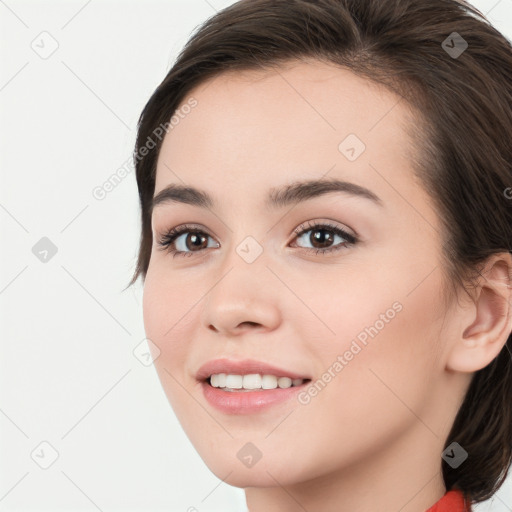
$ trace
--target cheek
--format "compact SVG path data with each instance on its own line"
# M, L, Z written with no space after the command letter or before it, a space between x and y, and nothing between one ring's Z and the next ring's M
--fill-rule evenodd
M196 303L201 295L190 280L178 279L169 272L164 272L159 266L149 266L143 292L143 319L146 336L159 348L160 353L154 364L161 378L165 377L165 368L182 382L185 370L185 360L195 335L193 331L197 326L196 308L201 305Z
M409 413L402 401L419 409L428 403L429 384L439 369L436 349L443 322L443 314L438 296L442 285L440 273L436 271L423 281L417 276L427 276L432 269L430 265L417 266L408 268L404 265L394 271L383 272L373 266L366 267L365 279L359 272L345 272L343 280L332 281L330 286L318 273L314 282L304 283L297 293L304 297L309 297L308 306L316 314L302 315L308 321L300 321L298 310L296 315L302 334L303 351L308 351L311 359L321 362L317 368L320 379L331 391L319 392L319 401L327 408L343 396L344 417L348 414L353 420L366 414L381 415L382 422L389 421L390 408L401 415Z
M194 288L193 282L178 279L170 272L163 270L159 265L149 266L143 292L143 317L146 336L158 347L157 358L153 352L154 366L166 396L173 410L186 430L193 428L187 422L191 415L190 408L194 403L190 398L190 393L198 392L192 388L187 365L194 340L197 336L197 317L198 297L202 297Z
M354 355L348 353L346 358L359 359L362 352L368 352L367 357L374 357L376 362L389 360L390 365L404 367L418 364L424 367L435 360L435 349L444 318L440 295L443 285L442 275L433 258L428 260L426 256L420 259L417 253L401 251L391 248L381 254L380 264L367 261L352 262L346 269L340 269L340 277L333 278L333 269L316 272L314 279L296 281L295 293L304 298L310 312L300 305L305 323L296 318L306 329L307 335L301 337L315 343L314 348L324 361L326 355L332 356L351 350Z
M200 305L198 300L204 292L197 284L191 276L184 273L175 273L166 268L165 261L149 265L143 292L143 317L147 335L151 333L155 339L168 343L174 338L178 338L177 333L183 330Z
M379 288L379 295L349 294L342 292L330 295L330 300L316 303L321 317L336 333L335 337L321 339L317 336L317 345L310 352L321 361L316 382L318 390L313 397L305 395L302 405L287 426L295 422L293 428L302 446L311 446L310 460L330 461L333 467L341 461L348 463L365 457L367 453L383 449L419 421L430 407L432 384L436 374L433 346L441 325L441 319L433 301L439 283L434 280L409 295L397 284L393 290ZM438 433L442 425L434 423L428 426ZM304 332L304 339L314 340L314 333ZM315 471L323 471L320 465ZM322 440L317 436L321 432Z
M404 294L399 291L402 287L399 276L393 287L389 285L389 275L383 276L382 272L376 271L374 276L369 265L362 265L358 267L354 266L340 269L339 274L329 268L317 270L312 277L289 280L297 298L302 299L300 303L292 297L281 307L288 312L286 316L293 315L293 323L299 326L301 334L298 338L311 353L326 362L325 357L340 354L350 349L354 340L363 348L370 345L371 341L381 339L392 324L401 323L400 319L406 316L404 305ZM357 351L357 345L352 351Z

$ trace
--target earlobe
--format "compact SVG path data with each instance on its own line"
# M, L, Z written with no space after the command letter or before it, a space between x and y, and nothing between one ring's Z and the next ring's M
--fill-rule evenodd
M447 364L447 369L462 372L474 372L484 368L496 358L506 343L512 331L512 253L499 253L489 258L480 273L474 293L473 304L460 312L460 331L452 347Z

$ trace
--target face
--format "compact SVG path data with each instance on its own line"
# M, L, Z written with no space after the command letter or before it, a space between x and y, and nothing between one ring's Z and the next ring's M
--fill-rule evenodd
M196 202L191 194L171 193L154 208L152 216L153 248L144 288L143 310L146 334L153 344L154 364L169 401L186 433L209 468L229 484L241 487L275 485L274 476L283 486L355 467L415 432L416 442L433 437L418 417L439 433L445 425L435 411L443 392L436 384L443 370L443 353L436 348L450 324L439 300L442 287L440 222L428 196L413 177L407 124L414 121L402 99L349 71L313 61L302 61L276 70L225 74L199 86L190 94L197 102L166 135L157 162L155 197L171 185L193 187L211 196L211 204ZM203 365L218 358L234 362L253 360L255 365L206 368L206 373L241 375L220 384L235 388L242 382L252 385L243 375L268 374L279 378L278 390L228 391L213 387L197 374ZM159 245L172 228L184 228L166 247ZM324 183L295 190L289 186L318 180ZM305 382L288 388L287 374ZM324 182L346 182L330 190Z

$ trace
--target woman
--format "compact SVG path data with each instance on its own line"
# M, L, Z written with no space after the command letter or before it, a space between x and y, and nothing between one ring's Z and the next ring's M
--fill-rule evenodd
M493 496L503 482L511 462L512 432L512 47L472 6L453 0L319 0L243 0L217 13L196 31L140 115L135 156L142 222L138 263L132 281L144 277L144 322L161 384L185 432L210 470L229 485L244 488L249 512L288 511L462 511Z

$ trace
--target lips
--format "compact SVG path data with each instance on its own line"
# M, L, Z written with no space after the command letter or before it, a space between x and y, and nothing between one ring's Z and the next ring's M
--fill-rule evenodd
M220 373L240 375L255 374L260 374L273 375L277 377L288 377L291 379L302 379L306 380L312 377L276 366L260 361L248 359L240 360L232 360L225 358L219 358L208 362L200 367L196 375L197 380L202 381L206 381L211 375Z

